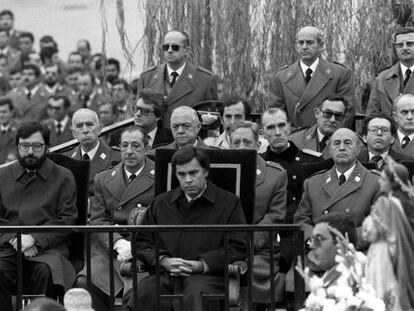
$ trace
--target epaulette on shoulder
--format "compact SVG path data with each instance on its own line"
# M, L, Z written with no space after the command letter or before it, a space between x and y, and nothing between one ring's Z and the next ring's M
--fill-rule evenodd
M280 71L288 68L289 66L290 65L286 64L285 65L277 69L272 73L275 74Z
M314 176L319 175L328 171L330 169L325 168L325 169L320 170L308 176L306 179L308 179Z
M380 176L381 175L381 171L380 171L376 169L370 169L370 171L376 175Z
M143 74L156 70L157 66L153 66L151 67L150 67L144 70L141 74Z
M120 152L120 150L121 150L119 146L110 146L111 149L115 151Z
M345 68L347 68L344 64L336 61L333 61L333 63L341 66Z
M279 164L272 161L266 161L266 166L268 166L272 167L281 171L285 169Z
M198 70L209 75L215 76L213 75L215 74L211 71L202 67L197 67L197 71Z
M305 154L314 156L320 158L322 155L322 153L320 152L309 149L304 148L306 149L301 149L301 151Z

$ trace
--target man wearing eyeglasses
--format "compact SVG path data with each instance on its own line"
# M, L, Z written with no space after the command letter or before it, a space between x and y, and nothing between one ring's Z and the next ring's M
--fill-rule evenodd
M353 118L355 112L356 102L352 76L350 69L341 64L328 62L320 56L324 46L322 32L318 29L312 26L308 26L303 28L298 32L296 40L298 54L300 59L295 63L289 66L285 66L276 72L273 79L271 80L270 89L275 96L275 101L274 106L284 109L287 113L288 118L294 127L298 129L305 127L309 127L315 125L315 116L314 109L324 100L333 94L336 94L345 98L348 104L345 117L344 123L347 127L351 126Z
M112 168L99 173L95 177L95 199L91 205L90 225L126 225L131 210L138 207L142 207L143 211L151 202L154 197L154 163L146 157L148 139L143 130L135 125L123 130L120 143L122 162ZM91 245L91 273L92 287L87 287L86 276L86 267L80 272L77 282L77 287L88 288L92 296L95 310L109 310L110 280L109 276L108 245L108 233L99 233L92 236ZM127 280L120 277L120 263L131 258L131 244L129 235L114 233L114 251L116 251L114 262L114 291L115 295L131 286L131 279Z
M67 226L74 225L77 219L76 196L76 185L72 173L67 169L57 165L47 158L49 143L49 129L37 122L22 123L17 132L15 141L18 153L18 160L8 166L0 168L0 226ZM23 285L24 293L43 295L54 298L54 285L59 285L69 289L72 285L75 278L75 270L67 258L68 254L68 233L49 232L45 233L35 233L25 232L21 237L21 250L17 245L17 236L13 233L0 233L0 302L1 310L12 311L11 293L15 290L17 275L16 251L20 251L22 255L23 273Z
M212 99L217 99L217 80L213 73L203 68L194 66L187 61L187 58L190 54L190 43L189 36L184 32L176 30L172 30L166 34L163 41L162 48L164 55L165 63L147 70L142 73L138 82L138 91L145 88L150 88L152 91L163 94L167 105L167 110L163 118L164 127L170 128L170 119L172 111L179 106L189 106L191 107L199 102Z
M317 124L309 128L308 128L294 132L289 136L290 140L294 142L296 146L301 149L309 149L318 152L325 159L330 158L327 146L329 138L339 128L343 127L347 104L346 99L340 96L331 96L323 101L314 111Z
M399 60L400 61L390 68L383 71L378 75L372 88L366 112L366 116L370 116L371 114L380 113L391 116L393 109L393 101L401 94L414 93L414 81L411 77L414 70L414 27L403 27L395 32L393 36L393 41L395 52Z
M386 156L389 155L396 161L407 161L414 160L414 158L400 153L392 149L391 146L395 141L397 134L397 129L394 121L389 116L378 114L369 116L364 122L363 131L363 139L366 144L366 148L363 149L358 156L358 160L362 162L372 162L376 164L378 170L382 170Z

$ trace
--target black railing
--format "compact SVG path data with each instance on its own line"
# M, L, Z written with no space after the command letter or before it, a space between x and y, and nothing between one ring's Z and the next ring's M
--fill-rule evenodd
M155 234L156 248L156 255L159 254L160 239L159 234L162 232L225 232L225 237L224 246L228 246L227 234L233 232L242 232L247 234L247 251L246 255L247 261L247 300L248 310L252 310L252 297L253 263L254 252L253 241L253 233L256 231L265 231L269 232L269 238L274 241L278 232L284 237L287 233L291 234L293 244L292 247L298 258L298 255L303 260L304 253L303 232L299 225L164 225L158 226L33 226L10 226L0 227L0 233L17 233L17 248L21 250L21 234L45 232L56 232L83 233L85 237L85 260L87 275L87 285L91 286L91 233L105 232L108 233L108 250L109 262L113 261L114 257L113 244L113 233L132 234L132 249L135 249L135 237L138 232L152 232ZM295 270L294 285L295 283L294 302L294 309L298 309L302 304L305 297L303 280ZM16 310L20 310L22 303L23 290L22 281L22 254L18 251L17 262L18 266L17 271L18 275L16 305ZM137 260L134 255L132 262L132 279L134 291L133 295L135 308L138 296L137 267ZM115 303L114 290L114 269L113 265L109 265L110 287L110 301L111 309L113 309ZM214 297L207 297L207 299L224 299L225 310L229 310L229 293L228 286L225 286L225 290L224 295L213 295ZM274 284L271 281L271 297L270 310L275 310ZM159 282L160 274L159 256L156 256L156 271L157 279ZM270 243L270 262L273 262L274 254L275 249L273 243ZM166 299L172 299L171 295L160 295L160 289L158 285L157 290L157 296ZM228 267L225 270L225 285L229 280L229 276ZM269 275L274 275L274 266L270 265ZM225 254L227 260L227 248ZM183 298L178 296L179 300Z

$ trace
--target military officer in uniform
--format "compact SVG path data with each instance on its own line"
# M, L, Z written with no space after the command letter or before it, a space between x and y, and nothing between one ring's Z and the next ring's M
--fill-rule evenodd
M14 141L18 126L17 122L13 118L14 111L14 107L12 102L10 98L5 97L0 99L0 164L3 164L6 160L9 153L15 151L15 146Z
M405 94L396 98L394 102L394 106L393 117L397 124L397 133L395 141L391 148L395 151L409 156L414 156L414 95L410 94Z
M154 163L146 157L148 138L138 126L132 126L122 131L120 144L122 161L114 167L99 173L95 177L95 199L92 203L90 225L112 225L117 224L126 225L131 210L137 207L142 207L142 212L148 206L154 197ZM93 286L89 289L92 295L95 310L109 310L110 278L109 280L108 233L97 233L92 236L91 245L91 278ZM120 263L131 258L131 243L129 237L115 232L114 237L114 249L117 253L117 257L114 261L114 288L116 296L124 288L131 288L131 279L126 280L120 276ZM77 286L87 288L86 279L86 269L84 269L78 278Z
M139 78L137 90L148 88L155 92L163 94L167 105L167 110L163 118L164 127L170 128L170 119L172 111L176 108L183 105L191 107L199 102L212 99L213 100L217 99L217 80L213 73L203 68L194 66L187 61L190 51L190 41L188 35L183 31L172 30L167 33L164 38L162 47L166 63L160 65L143 72Z
M302 185L303 181L302 174L302 163L315 163L323 160L319 153L311 150L300 150L293 142L288 140L288 136L290 133L290 125L287 119L286 113L282 110L278 108L270 108L263 113L262 118L262 123L264 131L264 136L267 140L269 144L266 151L260 155L264 158L264 160L279 163L287 172L288 177L287 196L287 209L286 222L291 223L302 194Z
M300 149L308 149L319 152L321 156L325 159L330 157L327 145L327 143L331 135L339 128L343 127L343 124L345 116L347 103L345 97L336 96L332 96L320 102L322 103L314 110L316 120L316 124L310 127L292 133L288 138Z
M379 171L369 171L356 159L361 150L362 144L356 133L346 128L342 128L337 130L332 136L329 145L329 150L335 165L330 169L317 173L304 181L304 192L297 211L294 216L294 222L302 225L305 232L305 239L311 235L315 221L319 216L333 212L337 212L342 213L343 217L350 217L358 229L359 237L359 244L361 241L361 226L364 219L369 213L372 205L377 197L379 190L377 181L380 175Z
M356 103L354 87L350 69L341 64L328 62L321 57L321 53L324 43L321 31L314 27L308 26L301 29L297 35L297 48L300 60L289 66L283 68L276 72L274 77L271 82L270 87L275 96L275 106L285 110L294 127L298 128L309 127L315 124L315 120L314 109L326 98L334 94L337 94L344 97L348 103L345 120L345 126L351 126L355 110Z

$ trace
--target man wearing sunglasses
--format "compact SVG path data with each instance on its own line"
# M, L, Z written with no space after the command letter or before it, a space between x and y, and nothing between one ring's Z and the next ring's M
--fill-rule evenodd
M164 38L162 46L165 63L147 70L142 73L138 82L138 91L145 88L150 88L152 91L163 94L167 105L167 109L163 119L163 123L165 127L170 128L170 119L172 111L177 107L182 106L193 106L199 102L212 99L217 99L217 80L213 73L203 68L194 66L187 61L187 58L190 54L190 43L188 35L185 32L174 30L167 33Z
M327 146L328 141L330 137L338 128L342 128L344 124L347 102L345 98L340 96L333 96L324 100L314 111L317 124L305 129L294 132L290 135L290 140L294 142L297 147L301 149L309 149L318 152L325 159L330 158Z
M393 100L401 94L414 93L414 79L411 77L414 70L414 27L404 27L396 31L393 37L393 43L396 55L400 61L393 66L381 72L376 79L373 87L372 88L366 112L366 116L376 113L381 113L391 116L393 109Z
M275 101L274 106L285 110L289 119L294 127L298 129L305 127L309 127L315 125L315 115L314 110L322 101L333 94L337 94L344 97L348 103L344 123L347 127L351 126L355 110L356 102L352 76L350 69L341 64L328 62L321 57L321 53L324 47L322 32L318 29L312 26L308 26L303 28L298 32L296 40L297 49L300 59L293 64L282 68L276 72L270 84L270 89L275 96Z

